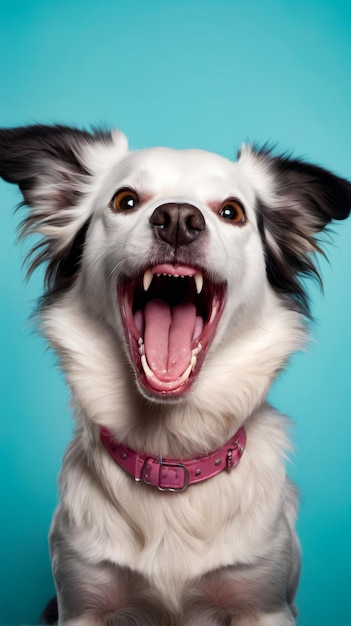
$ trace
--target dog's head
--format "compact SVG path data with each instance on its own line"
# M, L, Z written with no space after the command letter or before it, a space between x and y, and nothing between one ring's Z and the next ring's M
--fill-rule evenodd
M218 347L244 336L247 329L280 309L308 316L308 300L300 277L316 272L312 257L319 248L315 237L333 219L347 218L351 205L351 184L321 168L288 158L274 156L270 151L244 147L236 163L205 151L158 148L129 152L125 137L120 133L95 132L90 133L64 127L33 126L0 131L0 175L7 181L18 184L31 211L23 224L23 234L39 233L43 238L35 248L30 270L42 262L47 262L46 306L70 291L81 294L89 314L107 324L125 345L142 395L155 400L181 398L192 386L206 358L212 358Z

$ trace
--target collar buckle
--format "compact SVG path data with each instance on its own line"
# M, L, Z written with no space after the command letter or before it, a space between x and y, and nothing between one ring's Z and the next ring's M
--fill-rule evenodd
M226 470L229 472L238 464L242 455L244 451L244 447L237 441L235 440L233 443L232 447L228 450L226 460ZM233 455L235 451L237 451L237 455Z
M141 478L144 483L156 487L159 491L166 492L180 492L186 490L190 483L190 477L188 468L184 464L168 461L164 462L161 454L157 459L147 459L144 464L141 473Z

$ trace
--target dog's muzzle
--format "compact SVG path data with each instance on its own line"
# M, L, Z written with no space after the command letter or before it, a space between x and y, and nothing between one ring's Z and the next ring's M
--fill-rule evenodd
M157 246L157 262L148 267L141 266L139 276L120 276L117 288L120 309L132 360L141 390L154 398L161 398L180 396L189 390L200 369L215 334L225 303L226 283L220 281L216 282L201 263L206 226L205 218L199 208L189 203L169 202L158 206L153 212L149 220Z

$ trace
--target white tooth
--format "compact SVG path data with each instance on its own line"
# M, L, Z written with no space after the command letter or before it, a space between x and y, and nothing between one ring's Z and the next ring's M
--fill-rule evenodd
M203 276L201 272L197 272L194 276L194 278L196 286L197 293L200 294L203 288Z
M191 368L193 372L195 368L197 363L197 358L194 354L191 358Z
M192 350L192 355L196 358L201 351L202 349L202 344L199 342L196 347Z
M153 279L153 275L151 271L149 269L145 271L143 278L143 286L145 291L148 291L149 288Z
M192 363L190 363L188 367L183 374L179 380L179 381L181 384L186 381L189 377L190 373L191 372L193 368L192 367Z
M144 343L144 342L142 338L140 336L137 342L138 346L138 350L141 357L145 352Z
M154 376L154 375L148 364L145 354L144 353L141 357L141 362L144 372L145 373L147 377L152 379Z

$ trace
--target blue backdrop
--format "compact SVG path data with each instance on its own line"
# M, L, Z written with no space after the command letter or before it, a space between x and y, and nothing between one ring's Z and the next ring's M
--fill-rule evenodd
M233 158L242 140L275 141L281 150L289 150L351 178L351 3L347 1L205 0L113 0L109 2L85 0L0 0L0 126L8 126L36 122L58 122L82 125L102 123L122 128L135 148L157 145L201 147ZM56 478L62 454L72 429L64 382L43 342L26 323L41 290L42 276L39 271L25 287L21 263L26 247L14 245L16 227L21 217L11 211L20 198L14 187L0 183L1 346L0 531L0 621L1 625L35 624L43 604L53 592L46 537L56 498ZM302 492L299 527L304 557L299 597L299 626L346 626L351 624L350 582L351 578L351 479L350 360L351 336L349 320L350 314L351 221L337 226L329 254L330 265L321 260L326 295L312 285L313 311L318 321L313 328L313 339L306 354L298 354L272 391L271 400L294 420L292 431L296 452L290 469Z

